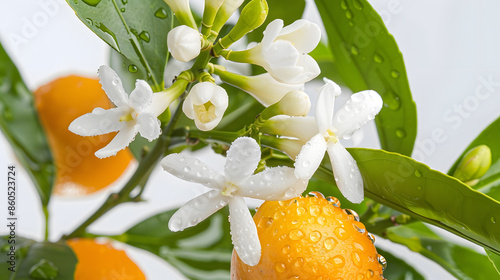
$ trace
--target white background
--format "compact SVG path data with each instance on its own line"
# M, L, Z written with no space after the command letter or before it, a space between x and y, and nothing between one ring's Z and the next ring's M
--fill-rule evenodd
M455 1L449 0L435 1L425 0L417 1L379 0L370 2L382 16L389 30L394 36L404 57L411 89L418 109L418 134L414 156L435 169L445 172L471 140L491 122L500 115L500 83L500 63L500 2L493 0L473 1ZM33 90L57 77L72 74L94 76L99 66L107 63L108 47L79 21L67 4L62 0L32 0L14 1L0 0L0 39L20 70L29 88ZM203 191L203 187L181 182L157 168L144 195L148 202L137 204L120 206L94 224L90 230L102 233L117 234L144 218L156 213L178 206ZM108 191L78 200L54 197L51 202L50 240L56 241L62 234L69 232L96 209L107 196ZM19 225L18 234L40 240L43 235L42 217L40 213L40 203L28 178L22 171L19 177L18 205ZM185 279L153 255L128 247L128 252L143 269L150 279L164 279L165 275L169 275L168 279ZM398 255L407 255L426 279L455 279L435 265L408 252L399 246L384 243L378 238L378 244L391 249ZM5 140L0 136L0 170L6 170L7 165L16 161ZM359 145L366 147L378 147L374 126L370 124L364 131L364 138ZM198 156L221 169L223 159L204 150ZM317 13L308 0L307 18L319 23ZM5 182L6 172L0 172L0 181ZM6 209L5 199L0 200L0 209ZM488 88L482 80L493 81ZM0 210L0 219L4 217L6 211ZM1 227L0 234L7 232Z

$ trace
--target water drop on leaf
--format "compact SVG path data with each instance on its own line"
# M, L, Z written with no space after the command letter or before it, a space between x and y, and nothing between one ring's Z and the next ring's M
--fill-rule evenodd
M363 5L360 0L353 0L353 5L356 9L361 10L363 9Z
M394 78L398 78L400 74L398 71L393 70L392 72L391 70L391 76Z
M138 71L138 67L133 64L131 64L130 66L129 64L128 71L131 73L136 73Z
M154 13L155 17L163 19L167 18L167 12L164 8L160 8Z
M374 61L378 63L382 63L384 61L383 57L379 54L376 53L374 56Z
M396 131L396 135L398 138L402 138L406 137L406 132L402 129L397 129Z
M96 7L94 6L97 6L100 2L101 0L81 0L88 5Z
M347 10L345 14L348 19L352 19L353 17L353 15L351 11L349 10Z

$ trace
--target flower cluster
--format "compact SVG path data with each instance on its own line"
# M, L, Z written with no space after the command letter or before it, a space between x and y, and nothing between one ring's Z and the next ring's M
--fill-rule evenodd
M251 0L241 11L239 19L227 35L219 38L219 32L229 18L244 1L238 0L206 0L201 30L197 26L190 9L188 0L165 0L175 14L181 25L174 28L168 33L168 48L173 58L184 63L194 60L191 68L178 74L170 87L154 93L146 81L137 80L135 89L128 96L117 74L107 66L100 66L99 76L103 89L116 107L108 110L97 108L73 121L69 128L74 133L85 136L91 136L114 132L119 132L107 146L96 152L96 156L102 158L112 156L129 145L138 133L150 141L160 137L162 126L159 117L169 110L170 104L179 100L186 117L193 120L197 130L210 131L219 125L229 104L228 92L215 82L214 74L227 84L245 91L266 107L249 129L243 129L228 150L224 175L219 174L200 161L186 154L170 154L163 159L161 164L165 170L179 178L203 184L212 190L188 202L173 215L168 226L173 231L179 231L197 224L224 206L229 205L231 220L231 231L236 251L242 260L249 265L258 264L260 257L260 246L256 229L243 197L248 197L266 200L286 200L300 195L328 152L336 184L347 199L359 203L363 198L363 180L355 161L338 140L348 137L377 114L383 105L379 95L373 91L357 92L334 116L333 109L335 97L340 94L340 87L333 82L325 79L325 84L321 89L316 107L315 117L307 117L311 104L308 96L303 90L305 84L320 75L318 63L308 54L319 44L321 36L320 29L315 23L300 19L287 26L278 18L267 25L261 42L253 43L246 50L232 50L231 45L262 24L266 19L268 8L266 0ZM295 168L287 167L265 168L265 161L261 161L261 146L251 136L257 138L255 132L274 135L278 143L293 141L299 145L283 145L271 146L288 154L295 162ZM245 76L229 71L223 66L211 63L210 59L219 57L234 62L261 66L267 73L254 76Z

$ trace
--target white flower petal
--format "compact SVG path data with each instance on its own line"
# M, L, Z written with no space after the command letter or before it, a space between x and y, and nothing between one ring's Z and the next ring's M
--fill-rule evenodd
M139 114L137 118L138 130L142 137L143 137L149 140L149 141L153 141L154 139L158 138L161 133L161 124L157 117L148 112L143 112Z
M265 170L257 174L251 176L238 184L239 189L237 194L241 196L272 201L286 200L301 195L305 190L307 186L307 180L297 179L294 173L294 169L289 167L273 167Z
M247 88L241 88L251 94L254 98L266 107L271 105L277 102L282 99L284 95L290 91L295 90L303 90L304 84L287 84L279 82L272 77L269 73L267 73L254 76L248 77L247 82Z
M213 189L222 189L225 182L224 176L220 174L209 166L196 158L185 154L169 154L160 163L164 170L181 179L198 183Z
M284 25L284 21L280 19L276 19L267 25L267 26L264 32L263 33L263 38L261 42L262 44L265 48L271 44L276 38L280 33Z
M350 100L348 100L345 104L335 115L333 119L332 126L334 128L334 132L340 137L347 139L358 129L369 121L374 119L375 115L378 114L382 107L383 102L379 94L371 90L367 90L352 95Z
M310 179L318 168L324 156L327 147L326 142L322 134L317 134L306 143L302 148L294 163L295 169L295 174L298 178L307 180Z
M320 89L320 93L317 100L315 116L319 131L323 133L328 130L331 126L333 116L334 112L334 102L336 96L340 95L341 91L340 87L332 81L324 78L325 85Z
M321 38L321 31L318 25L307 20L299 19L293 23L283 28L280 33L276 40L287 40L293 43L298 50L303 53L308 53L312 51L318 44Z
M252 175L257 167L261 157L261 153L260 148L256 141L252 138L246 137L238 137L231 145L231 146L227 152L227 156L224 171L226 176L226 180L237 185L243 180Z
M297 66L302 67L302 71L301 74L296 77L292 80L288 81L291 83L305 83L310 81L318 76L321 72L320 68L318 64L315 59L308 55L301 55L298 60L297 62Z
M151 88L147 82L143 80L136 80L135 88L131 93L129 98L131 107L137 112L142 112L147 106L151 104L152 100L153 92Z
M118 107L127 106L128 108L128 95L125 91L123 87L122 82L118 75L110 67L106 65L99 66L98 74L102 87L111 101Z
M168 226L171 231L175 232L184 230L186 228L194 226L228 204L230 197L222 196L218 190L213 190L196 197L189 201L179 208L172 216L169 221Z
M254 266L259 263L261 255L261 247L256 226L243 198L237 196L232 198L229 203L230 219L230 226L233 245L241 260L247 265Z
M105 134L123 129L126 125L126 122L121 122L119 119L127 112L121 108L114 108L106 110L99 108L95 108L92 113L88 113L77 118L70 124L68 129L72 132L78 135L85 136L92 136Z
M360 172L355 160L345 148L338 142L334 144L328 144L327 150L329 155L336 183L339 189L346 199L354 203L359 203L363 201L364 197L363 180Z
M116 155L119 151L126 148L134 139L138 131L137 126L134 121L129 121L125 127L119 131L115 137L114 137L110 143L101 149L95 152L95 155L99 158L104 158Z
M261 128L261 132L266 133L285 136L290 137L294 137L302 140L305 142L309 140L314 136L319 133L316 123L315 118L310 116L304 117L292 117L283 115L279 115L271 118L267 121L264 124Z
M295 65L301 55L291 43L287 41L278 41L273 43L269 46L263 50L263 56L269 65L273 67L290 67Z

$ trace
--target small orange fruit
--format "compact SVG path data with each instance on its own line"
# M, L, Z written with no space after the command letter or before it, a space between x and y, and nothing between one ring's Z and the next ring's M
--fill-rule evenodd
M119 178L131 161L133 157L128 149L120 152L116 156L104 159L97 158L94 153L109 143L117 133L113 133L92 137L84 137L74 134L68 130L69 125L73 120L82 115L91 112L96 106L107 110L113 106L97 80L78 76L69 76L55 80L34 91L35 103L39 117L46 133L51 150L55 160L57 175L54 192L58 194L75 195L83 195L95 192L109 185Z
M73 250L78 260L74 276L76 280L144 280L146 279L140 268L128 257L124 251L113 248L110 244L100 244L92 239L73 239L66 242Z
M377 252L373 244L374 238L368 233L354 211L340 209L340 204L336 198L330 197L326 199L318 192L315 196L305 197L300 197L286 201L267 201L260 206L254 217L262 249L262 255L259 263L255 266L248 266L242 262L234 250L231 267L231 279L237 280L277 279L326 280L357 280L384 279L383 272L385 261Z

